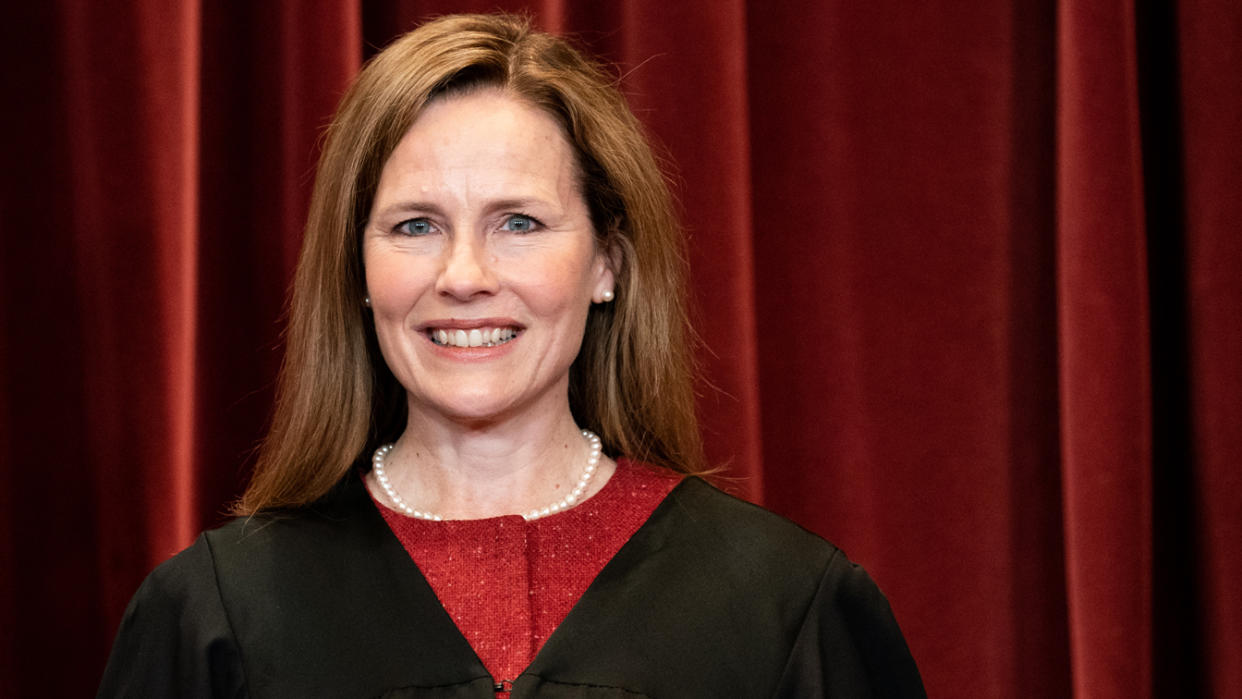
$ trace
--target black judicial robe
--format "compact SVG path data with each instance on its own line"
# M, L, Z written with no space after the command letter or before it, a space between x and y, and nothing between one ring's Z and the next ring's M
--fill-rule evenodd
M925 697L918 671L885 599L868 575L831 544L783 519L690 478L679 484L605 567L512 687L512 697L587 698L655 697ZM240 519L208 533L149 575L128 607L99 691L99 697L494 697L493 681L370 499L360 479L353 474L321 502L294 515ZM480 576L506 575L503 569L478 570Z

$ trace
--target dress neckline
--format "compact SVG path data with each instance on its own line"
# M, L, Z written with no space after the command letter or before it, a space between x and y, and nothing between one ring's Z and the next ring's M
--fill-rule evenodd
M619 582L640 568L640 562L662 547L665 536L662 527L680 493L697 493L699 488L711 488L698 478L650 466L622 457L617 459L617 469L607 483L594 495L570 509L546 517L528 521L518 515L506 515L482 519L433 521L409 517L384 505L372 495L364 479L358 478L364 498L372 504L374 517L382 524L388 555L400 550L400 561L393 564L417 581L414 587L445 633L451 635L453 652L468 660L475 676L494 685L494 679L481 659L440 601L427 578L407 551L385 515L385 510L401 520L401 525L412 529L427 527L454 527L475 533L482 529L514 525L537 526L541 523L573 526L564 519L575 515L583 517L600 506L639 469L651 470L663 477L677 480L633 534L604 564L561 622L544 641L530 662L512 683L545 674L549 659L564 656L564 646L574 646L577 634L573 629L584 624L576 619L588 618L604 613L598 599L608 597L608 590L626 586Z
M623 485L626 479L617 479L623 470L636 469L658 469L634 462L626 457L620 456L615 459L616 467L613 472L599 489L593 494L580 500L572 507L531 520L527 520L520 514L509 514L478 518L431 520L412 517L385 504L372 489L364 474L360 474L364 489L381 513L394 515L403 519L424 524L428 526L447 525L458 527L478 526L484 528L495 526L502 523L509 525L516 524L515 520L520 520L523 524L537 526L541 523L559 523L564 520L582 516L586 512L598 509L601 502L613 495L615 490ZM667 477L681 478L682 474L660 469L661 474L667 473Z

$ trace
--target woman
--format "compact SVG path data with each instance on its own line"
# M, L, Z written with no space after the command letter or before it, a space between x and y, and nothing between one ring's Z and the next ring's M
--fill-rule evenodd
M344 99L325 142L294 290L288 346L274 423L235 521L206 535L148 577L126 613L100 695L260 696L594 697L921 696L919 676L885 600L868 577L828 543L767 512L724 495L692 475L704 470L694 417L681 287L679 232L662 178L636 121L606 75L563 42L506 16L456 16L433 21L400 39L369 63Z

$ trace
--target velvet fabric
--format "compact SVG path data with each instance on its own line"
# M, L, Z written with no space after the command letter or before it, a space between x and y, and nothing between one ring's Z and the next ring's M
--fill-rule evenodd
M240 491L270 410L283 303L300 240L320 131L361 60L429 14L501 8L529 11L543 28L566 32L619 68L622 86L668 160L688 232L703 377L700 408L709 454L739 492L831 539L867 568L889 598L932 696L1242 697L1242 196L1242 52L1242 4L1227 0L942 3L726 0L358 1L185 2L61 0L7 4L0 12L5 174L0 196L0 629L0 695L85 695L96 685L125 604L148 571L220 519L225 504Z

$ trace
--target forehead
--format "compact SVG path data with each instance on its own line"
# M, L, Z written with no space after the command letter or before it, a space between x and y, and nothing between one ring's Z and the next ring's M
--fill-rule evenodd
M578 167L574 151L557 120L545 111L498 89L485 89L439 97L428 104L404 135L386 162L381 175L380 188L418 184L421 189L449 180L499 186L568 187L576 189Z

